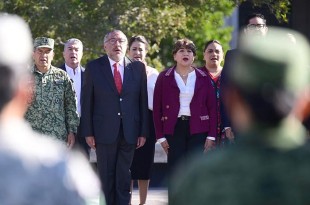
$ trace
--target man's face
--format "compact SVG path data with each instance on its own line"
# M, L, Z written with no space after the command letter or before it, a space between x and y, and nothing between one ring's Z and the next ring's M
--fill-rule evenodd
M107 39L104 43L104 48L106 52L109 57L110 58L115 61L118 62L125 56L127 48L127 39L125 35L123 33L119 31L115 31L115 32L110 33Z
M267 33L268 29L265 23L264 19L257 17L255 17L250 19L248 24L245 29L245 33L248 35L259 36L265 36Z
M52 59L53 61L54 54L53 50L50 48L43 47L39 47L34 50L33 55L34 62L37 68L41 71L43 71L49 69L51 65Z
M74 68L78 67L81 61L83 54L83 49L81 44L77 42L72 42L65 46L63 54L63 56L65 60L65 62L69 67Z

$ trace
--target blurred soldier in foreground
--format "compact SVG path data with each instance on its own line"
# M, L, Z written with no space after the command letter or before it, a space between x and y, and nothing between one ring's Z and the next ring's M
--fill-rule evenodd
M19 17L0 13L0 120L0 202L1 205L68 205L76 205L89 204L89 200L100 195L100 183L87 162L83 157L77 154L67 152L65 147L53 140L32 131L31 126L25 122L23 116L27 109L28 101L31 97L31 89L32 83L31 74L28 68L30 62L32 50L32 41L29 26ZM79 172L75 171L79 168Z
M300 102L309 97L303 94L308 87L310 78L308 66L310 53L308 43L302 36L292 31L276 29L270 29L268 35L264 38L256 38L244 36L241 40L240 52L233 67L228 73L231 79L230 83L227 88L226 99L230 101L228 109L232 114L232 122L239 135L239 141L236 145L220 152L213 152L208 156L197 160L186 168L180 169L181 174L176 174L172 184L171 193L169 204L185 205L192 204L228 205L292 205L303 205L310 204L309 190L310 186L309 162L310 152L309 147L304 146L306 132L296 116L296 110L302 111L305 107ZM296 37L296 44L282 40L289 31Z

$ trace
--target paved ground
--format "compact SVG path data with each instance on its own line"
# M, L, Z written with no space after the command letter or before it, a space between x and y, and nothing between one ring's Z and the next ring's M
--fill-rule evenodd
M157 189L151 188L148 193L147 202L146 200L146 205L167 205L168 203L167 189ZM139 205L139 199L138 190L136 189L135 188L133 192L132 205ZM93 199L92 199L90 204L88 205L99 205L99 199L97 198Z
M167 205L168 203L168 196L167 189L165 188L152 188L152 186L149 190L147 199L146 204L147 205ZM163 149L159 143L155 143L155 151L154 162L157 163L167 163L167 156ZM139 199L138 190L134 188L132 199L132 205L139 205ZM99 197L97 198L91 199L89 204L87 205L99 205ZM90 162L96 162L96 157L95 152L91 152ZM151 181L151 183L155 183L152 180ZM163 170L162 170L160 171L165 171Z
M149 190L149 191L146 203L146 205L166 205L168 204L168 200L167 191L166 189L153 189ZM133 195L132 205L139 205L139 199L138 190L134 190Z

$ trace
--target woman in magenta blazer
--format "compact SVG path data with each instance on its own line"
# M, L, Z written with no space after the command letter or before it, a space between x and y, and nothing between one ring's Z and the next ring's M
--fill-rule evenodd
M215 144L216 136L217 117L216 112L216 100L214 90L211 84L210 78L202 71L193 67L192 64L196 55L196 49L194 43L187 39L180 39L174 44L173 55L176 65L161 72L158 77L155 87L153 105L153 114L156 137L161 144L168 156L168 164L169 170L181 159L196 150L202 153L213 148Z

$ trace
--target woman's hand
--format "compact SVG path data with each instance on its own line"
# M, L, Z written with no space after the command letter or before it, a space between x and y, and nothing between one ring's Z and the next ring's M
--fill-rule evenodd
M225 135L229 140L230 142L234 142L234 135L231 128L229 127L230 128L226 128L225 131Z
M215 142L213 140L207 139L206 139L204 147L204 151L205 153L214 149L215 149Z
M169 145L166 139L165 141L161 142L161 145L164 150L168 156L168 154Z

